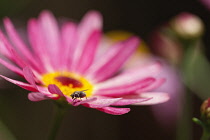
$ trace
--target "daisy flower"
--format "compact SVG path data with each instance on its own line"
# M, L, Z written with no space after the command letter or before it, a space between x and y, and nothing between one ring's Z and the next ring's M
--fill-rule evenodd
M109 114L118 115L124 114L130 111L130 108L120 108L116 106L135 105L147 105L161 103L167 101L169 98L167 93L157 92L150 92L163 84L165 80L164 78L154 78L160 72L161 66L159 62L137 66L127 69L123 67L126 62L135 51L140 43L140 39L134 36L124 41L117 42L113 44L104 41L102 34L102 17L97 11L91 11L86 14L79 24L71 21L66 21L60 26L51 12L47 11L42 11L38 18L30 18L27 25L27 39L23 38L14 26L9 18L4 18L5 33L0 30L0 47L1 53L8 59L0 59L0 63L6 67L24 78L26 82L19 81L0 75L0 77L25 89L31 91L28 95L29 100L34 101L38 101L50 99L59 102L70 104L74 106L82 105L89 108L93 108Z

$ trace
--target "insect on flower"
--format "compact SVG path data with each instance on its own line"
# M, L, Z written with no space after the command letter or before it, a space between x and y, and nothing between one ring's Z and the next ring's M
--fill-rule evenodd
M78 97L81 101L83 99L80 99L86 97L87 100L86 94L87 93L83 92L87 90L84 90L80 91L76 91L70 95L72 98L74 102Z

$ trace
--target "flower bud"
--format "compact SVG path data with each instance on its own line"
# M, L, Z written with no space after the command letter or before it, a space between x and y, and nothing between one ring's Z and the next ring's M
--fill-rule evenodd
M172 18L171 24L172 28L179 37L186 39L191 39L198 38L203 34L204 30L204 25L202 21L198 16L188 13L182 13L180 14L173 19Z
M210 98L206 99L208 100L205 100L201 106L201 114L202 118L208 121L210 121Z

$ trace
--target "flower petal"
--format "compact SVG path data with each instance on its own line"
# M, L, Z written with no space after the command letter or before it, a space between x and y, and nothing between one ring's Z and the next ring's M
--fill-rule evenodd
M169 100L170 98L168 94L163 92L143 92L145 93L141 93L137 96L144 98L153 98L149 100L144 102L136 103L133 105L152 105L156 104L163 103Z
M123 42L121 42L119 43L114 46L110 47L110 49L102 56L101 57L88 71L89 76L97 82L102 81L106 79L114 74L118 71L129 57L133 54L139 44L139 39L136 37L131 37L131 38Z
M32 101L39 101L43 100L50 99L50 98L43 94L39 92L32 92L28 94L28 99Z
M43 49L44 46L45 48L45 44L44 44L42 36L40 35L41 33L38 23L39 22L35 19L30 19L28 22L27 30L28 32L29 41L32 47L33 51L37 57L36 58L37 61L41 61L40 62L43 67L42 66L43 71L50 70L52 69L50 64L49 55L46 50L47 49Z
M64 96L64 95L59 88L55 85L52 84L48 86L48 91L53 94L58 94L60 96Z
M89 11L84 17L81 22L78 26L78 31L77 29L78 37L78 38L75 51L73 55L73 61L72 66L71 66L73 70L76 70L76 68L79 62L78 62L81 56L82 58L82 51L80 50L83 50L85 46L85 44L89 38L93 31L101 31L102 25L102 19L101 14L95 11Z
M61 57L61 62L60 62L62 66L63 69L69 69L72 63L72 57L69 55L74 53L77 40L78 39L77 28L76 24L75 24L71 22L68 22L64 24L61 29L61 35L62 45L62 49L60 49L60 54L63 54L59 57Z
M135 103L139 103L147 101L153 98L122 98L122 99L112 104L113 106L117 106L130 105Z
M0 53L4 56L8 58L11 58L11 54L10 53L6 47L4 41L4 39L2 39L2 35L0 35Z
M102 17L100 13L96 11L88 11L90 12L86 13L79 25L80 35L83 36L89 36L90 32L92 32L94 30L100 30L102 27Z
M21 56L24 56L24 59L28 62L26 63L30 63L36 70L40 71L40 67L39 67L40 65L34 58L32 54L29 50L25 43L23 42L15 29L13 24L12 23L9 18L5 18L4 21L4 23L5 27L10 39L17 48L19 54L20 52Z
M161 65L158 60L157 62L144 66L138 66L135 68L129 69L124 71L118 75L105 81L98 84L97 83L98 88L108 88L122 85L129 82L134 81L138 81L145 78L157 76L155 75L159 74L161 67Z
M21 69L10 63L0 58L0 64L4 65L6 67L12 71L20 75L21 76L23 76L23 73Z
M122 115L128 113L130 110L130 108L121 108L109 107L105 107L103 108L95 108L98 110L109 114L116 115Z
M158 79L156 78L155 82L152 83L148 86L141 89L137 90L138 93L143 92L151 91L161 86L166 80L167 79L161 78Z
M28 49L28 46L25 45L23 41L22 41L17 33L17 32L14 27L14 26L9 18L4 18L4 23L8 36L9 34L10 41L11 39L14 45L15 43L16 48L17 46L19 51L20 50L25 56L30 57L31 53Z
M97 100L97 97L90 97L92 98L88 98L84 100L80 101L74 101L71 99L72 100L68 100L68 102L72 103L73 106L77 106L83 104Z
M77 71L83 74L92 63L94 59L97 47L101 37L101 32L99 31L94 31L90 36L87 41L85 46L83 50L82 51L81 49L82 53L77 65Z
M148 77L148 78L137 80L139 81L128 81L122 84L123 85L108 87L110 88L102 88L98 89L96 93L94 94L97 95L110 96L114 97L118 97L120 96L134 93L138 90L144 90L142 89L146 88L155 82L157 80L154 78Z
M20 67L23 68L31 64L29 64L24 60L26 59L24 59L16 52L8 41L5 36L0 29L0 43L2 43L1 45L5 47L5 49L7 49L10 54L8 57L9 59L15 63ZM37 73L37 69L36 69L33 67L31 67L34 71L35 72Z
M85 106L87 106L91 108L101 108L109 106L118 101L122 99L120 98L109 98L97 97L97 100L95 100L91 102L85 103Z
M44 46L46 50L49 54L50 58L52 59L51 63L56 69L59 65L59 57L55 57L55 56L59 56L58 53L59 53L60 41L60 36L58 25L56 20L54 16L51 12L47 11L42 11L40 15L38 21L40 29L42 40L45 45L46 46Z
M29 83L35 87L37 87L34 79L34 75L30 68L28 66L23 68L23 73L25 78Z
M9 42L6 37L0 29L0 37L1 47L4 47L9 53L9 55L7 57L11 60L15 62L15 63L21 67L24 67L26 65L25 61L21 58L13 48L11 44Z
M27 90L36 92L37 91L38 91L34 86L23 82L11 79L2 75L0 75L0 77L1 77L8 81L21 87Z

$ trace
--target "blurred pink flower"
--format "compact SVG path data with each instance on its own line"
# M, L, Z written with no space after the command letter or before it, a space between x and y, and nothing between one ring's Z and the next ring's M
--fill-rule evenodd
M180 116L180 112L182 105L182 100L184 91L184 87L179 71L174 67L165 61L165 60L151 54L146 56L144 54L143 58L140 53L135 59L141 60L141 63L140 61L135 63L131 61L132 65L142 65L142 66L150 62L150 63L158 61L161 62L162 66L162 68L159 74L156 75L155 78L165 78L166 80L164 84L153 90L153 92L161 92L168 93L170 97L170 100L167 102L160 104L154 105L156 106L151 106L152 108L152 110L155 116L155 119L159 122L161 126L168 129L173 128L176 124Z
M163 92L150 92L161 85L166 80L163 78L154 78L159 72L162 66L157 62L152 64L148 64L144 66L138 66L120 71L126 61L135 51L140 41L136 36L132 37L125 41L118 42L106 48L101 46L106 46L105 42L101 42L102 19L100 14L94 11L88 12L79 24L70 21L63 24L60 29L56 20L52 14L47 11L43 11L40 15L38 19L33 18L28 21L27 29L30 48L24 43L18 34L10 20L7 18L4 19L4 23L8 37L6 36L0 30L0 45L1 53L14 63L0 59L0 63L26 79L27 83L11 79L0 74L0 76L8 81L32 92L27 95L30 101L39 101L49 99L57 100L59 102L64 102L76 106L81 105L99 110L109 114L120 115L129 112L131 108L122 108L110 107L113 106L120 106L133 104L137 105L154 104L165 102L169 99L168 94Z
M210 0L200 0L201 3L205 6L206 6L206 9L207 7L209 11L210 9Z
M168 27L166 26L164 26L157 31L153 32L152 36L151 37L150 42L149 42L153 52L157 55L162 57L168 61L173 64L179 64L183 57L183 52L182 47L179 41L176 39L172 37L165 35L163 31L161 31Z
M182 106L182 102L184 90L184 87L179 71L174 67L165 61L165 60L151 54L146 55L142 55L141 52L138 52L138 56L137 54L134 59L134 56L132 60L129 64L131 65L126 65L129 67L135 65L142 65L142 67L146 64L158 61L162 64L162 68L159 74L155 75L155 78L165 78L166 80L164 84L153 90L153 92L161 92L168 93L171 99L167 102L153 106L151 106L156 119L160 124L162 126L167 129L173 128L176 124L178 119L179 119L181 113L180 111ZM136 60L135 62L133 61Z
M163 61L165 60L159 60L164 64L163 69L159 75L156 77L163 77L167 79L165 83L163 85L153 91L160 92L165 92L169 93L170 97L170 99L168 102L154 106L152 108L157 120L166 128L169 128L176 125L177 122L180 117L181 113L182 101L184 93L184 86L182 82L181 76L179 70L178 70L165 62Z
M201 113L201 116L205 119L209 121L210 119L210 98L209 98L205 100L202 104L200 109Z

